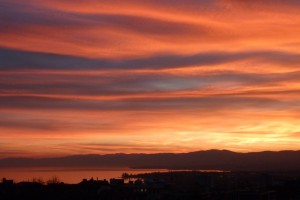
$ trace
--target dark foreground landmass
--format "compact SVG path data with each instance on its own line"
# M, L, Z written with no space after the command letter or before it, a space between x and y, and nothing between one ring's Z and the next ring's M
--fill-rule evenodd
M274 172L270 173L254 172L211 172L185 171L177 172L166 172L143 174L133 175L127 174L123 174L124 179L98 180L91 179L83 181L77 184L65 184L55 179L51 180L47 184L36 181L15 183L11 180L4 179L0 185L0 200L18 200L22 199L35 200L203 200L274 200L300 199L300 172Z
M176 154L172 153L146 154L118 154L96 155L80 155L55 158L41 158L37 159L29 158L12 158L0 159L0 167L85 167L89 168L93 167L98 168L112 168L110 167L125 168L129 167L132 168L163 169L180 169L203 170L207 169L212 170L225 170L234 171L238 170L247 171L289 171L300 170L300 151L282 151L274 152L270 151L246 153L240 153L224 150L210 150L206 151L201 151L186 153L180 153Z

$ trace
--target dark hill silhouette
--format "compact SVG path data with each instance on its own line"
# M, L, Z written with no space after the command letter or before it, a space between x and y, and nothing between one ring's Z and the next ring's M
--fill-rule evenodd
M152 168L181 169L224 170L237 171L283 171L300 170L300 151L280 151L276 152L269 151L261 152L239 153L226 150L208 150L186 153L179 153L139 154L118 154L96 155L78 155L54 158L41 158L37 159L29 158L10 158L0 159L0 167L67 167L90 168L108 168L112 167L117 168L129 167L134 168Z

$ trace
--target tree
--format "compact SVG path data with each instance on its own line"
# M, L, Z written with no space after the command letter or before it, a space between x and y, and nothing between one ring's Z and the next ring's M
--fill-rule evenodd
M60 184L61 182L57 176L54 176L48 180L47 182L48 186L50 184Z

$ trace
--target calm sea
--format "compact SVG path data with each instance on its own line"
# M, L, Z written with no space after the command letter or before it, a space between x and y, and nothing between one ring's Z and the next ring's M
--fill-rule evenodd
M102 169L104 168L99 169L73 168L0 168L0 173L1 183L2 178L12 179L16 182L27 181L31 181L34 179L41 179L46 182L56 176L60 181L67 183L79 183L84 178L88 179L92 178L101 180L105 179L116 178L120 178L123 173L136 174L140 173L161 172L165 172L169 170L163 169L130 169L126 168L122 169Z

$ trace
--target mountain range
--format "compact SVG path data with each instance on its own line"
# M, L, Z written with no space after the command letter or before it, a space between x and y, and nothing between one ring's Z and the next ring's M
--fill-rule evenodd
M257 152L241 153L224 150L207 150L185 153L169 153L147 154L120 154L92 155L76 155L63 157L47 158L8 158L0 159L0 167L63 167L86 168L137 168L181 170L189 169L190 170L217 170L240 171L300 171L300 151L269 151Z

